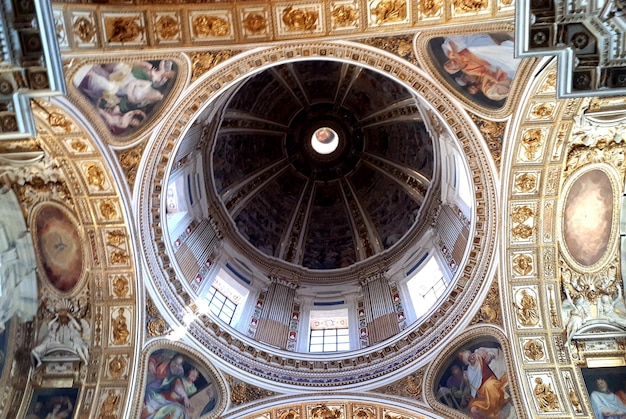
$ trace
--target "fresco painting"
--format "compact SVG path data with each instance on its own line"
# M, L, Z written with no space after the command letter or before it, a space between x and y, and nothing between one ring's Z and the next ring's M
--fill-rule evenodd
M83 254L82 241L76 226L62 209L54 205L45 205L36 214L35 222L38 256L44 272L50 283L59 290L64 292L72 290L81 276L83 265Z
M581 368L582 373L591 403L592 410L596 418L607 419L620 419L626 417L626 367L605 367L601 368Z
M606 252L613 229L612 219L613 213L613 202L614 192L609 178L603 170L590 170L579 177L572 185L568 192L564 207L563 228L564 241L571 256L579 263L584 266L590 266L598 262Z
M73 417L78 394L78 388L40 388L35 390L29 407L26 414L25 419L69 419Z
M514 33L499 32L498 33L458 35L432 38L429 42L429 50L434 64L437 70L451 86L458 93L481 106L495 110L501 108L508 98L515 73L519 64L519 60L514 58Z
M197 363L185 355L174 350L163 349L154 352L149 359L144 401L140 419L154 419L170 417L193 419L200 418L214 411L218 403L218 392L214 381L208 374L203 374Z
M437 382L437 386L433 390L437 399L442 403L475 419L482 418L513 419L517 417L511 398L504 354L501 346L495 339L480 339L461 346L444 364L442 369L439 373L440 378Z
M73 78L72 83L90 102L111 134L118 136L128 135L140 129L159 109L171 91L177 76L177 66L172 60L154 60L150 61L122 62L105 64L89 65L81 67Z

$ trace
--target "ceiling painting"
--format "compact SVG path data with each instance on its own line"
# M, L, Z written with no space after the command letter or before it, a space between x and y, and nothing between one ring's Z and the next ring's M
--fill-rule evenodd
M188 58L179 54L166 57L140 56L135 54L120 61L73 61L66 63L65 70L68 81L68 88L71 99L90 118L100 135L113 145L124 146L134 143L160 121L157 115L175 101L188 78L189 66Z
M50 284L60 291L65 292L71 291L77 283L83 273L83 238L75 222L61 206L46 204L39 208L34 219L34 229L37 239L36 247L39 251L39 259L44 272Z
M593 170L588 170L576 177L566 192L566 199L564 203L563 232L564 243L567 251L575 262L586 267L590 267L600 261L607 251L613 228L614 216L614 196L613 185L607 173L598 168Z

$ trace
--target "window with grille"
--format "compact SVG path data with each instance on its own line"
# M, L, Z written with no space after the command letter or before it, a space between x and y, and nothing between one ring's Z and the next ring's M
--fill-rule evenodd
M350 350L350 343L348 319L348 309L340 309L338 310L312 310L311 314L309 344L309 352L314 353L334 352Z
M225 322L231 324L237 305L237 304L228 298L221 292L214 287L210 287L206 295L210 312Z

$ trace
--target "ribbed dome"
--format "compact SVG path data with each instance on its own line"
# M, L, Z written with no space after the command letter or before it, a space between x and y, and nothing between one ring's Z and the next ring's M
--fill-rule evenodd
M214 141L207 156L210 162L214 198L220 202L241 237L262 253L313 270L344 268L383 252L401 240L416 222L434 172L433 144L422 118L417 100L405 87L381 74L362 67L334 61L311 60L276 66L259 73L239 86L221 112L221 123L215 132ZM326 140L329 130L315 136L323 127L331 130L336 149L328 154L319 153L313 146Z

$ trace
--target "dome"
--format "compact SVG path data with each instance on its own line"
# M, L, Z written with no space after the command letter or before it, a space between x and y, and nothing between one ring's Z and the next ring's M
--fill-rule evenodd
M388 251L416 224L434 175L434 147L416 98L407 88L380 73L361 67L336 61L311 60L280 65L259 73L240 84L220 111L222 119L216 128L212 145L208 147L206 159L211 170L206 170L209 197L220 203L224 216L230 219L237 233L233 238L241 247L243 241L265 256L312 270L322 270L346 268ZM334 149L324 148L324 141Z
M220 359L269 383L318 387L351 385L390 373L424 356L457 325L468 304L472 304L480 283L466 277L485 274L488 265L482 255L493 251L490 241L482 245L492 224L489 218L474 222L475 207L495 196L484 188L481 172L470 177L465 152L486 156L463 116L417 69L400 66L389 56L374 65L367 49L351 44L355 54L344 60L332 58L347 46L328 45L333 56L313 56L273 61L270 50L239 57L241 67L216 68L211 84L201 78L164 125L155 149L149 151L155 178L164 170L163 185L156 180L147 199L153 214L148 228L155 243L147 243L149 265L156 286L182 333L191 330L194 341ZM377 358L381 367L373 372L366 367ZM275 363L285 372L277 375ZM243 70L252 63L259 68Z

